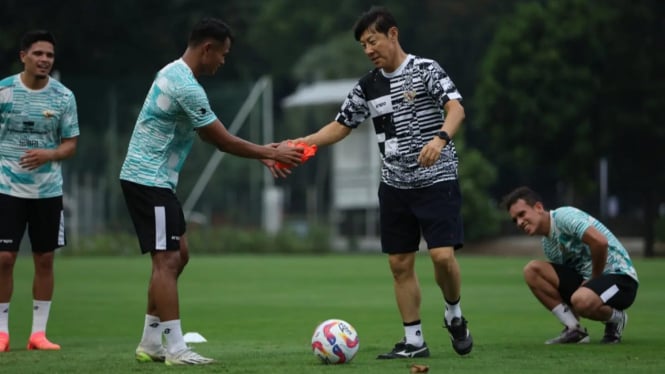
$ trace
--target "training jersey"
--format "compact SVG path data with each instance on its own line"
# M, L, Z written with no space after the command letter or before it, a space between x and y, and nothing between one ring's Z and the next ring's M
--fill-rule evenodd
M573 207L561 207L550 212L551 226L549 235L541 239L544 252L549 261L571 267L586 279L590 279L592 272L592 262L590 249L582 240L584 232L591 226L605 236L608 242L607 259L603 274L625 274L638 281L637 274L630 257L627 251L611 231L600 222L585 212Z
M148 93L135 125L126 156L120 172L120 179L147 186L176 189L179 173L192 147L196 129L213 123L217 118L211 109L207 95L189 67L181 58L168 64L159 71Z
M438 182L458 179L458 159L453 141L443 148L441 156L437 162L430 167L421 167L417 160L422 149L441 129L444 119L443 105L450 100L461 100L462 97L451 79L435 60L409 55L396 71L389 73L377 68L362 77L350 92L340 108L335 120L351 128L356 128L368 117L372 119L382 160L381 181L395 188L408 189L427 187Z
M60 145L63 138L73 138L79 136L79 129L76 102L73 92L50 76L45 87L36 91L25 86L18 74L0 80L0 193L21 198L49 198L63 195L61 161L50 161L31 171L19 165L20 157L29 149L55 149Z

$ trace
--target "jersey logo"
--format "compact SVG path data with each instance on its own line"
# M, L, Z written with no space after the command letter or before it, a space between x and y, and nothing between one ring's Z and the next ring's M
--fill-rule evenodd
M375 99L368 102L369 107L371 116L373 118L383 115L391 113L394 111L390 95L386 95Z
M198 110L201 115L205 115L207 112L208 111L204 108L199 108Z

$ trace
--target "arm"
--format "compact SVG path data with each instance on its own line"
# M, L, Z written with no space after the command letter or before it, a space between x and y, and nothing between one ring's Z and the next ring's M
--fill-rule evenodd
M605 236L592 226L590 226L584 233L582 239L583 242L588 245L591 254L592 268L592 273L591 278L596 278L602 275L607 261L608 246L608 242Z
M48 162L59 161L72 157L75 154L78 136L72 138L63 138L60 145L54 149L31 149L26 151L21 157L19 162L20 166L29 170L33 170Z
M332 121L314 133L298 139L295 141L302 141L310 145L324 146L336 143L350 134L352 130L351 128L337 121Z
M465 112L460 100L448 100L444 105L444 109L446 114L441 130L446 132L450 138L454 137L465 117ZM432 166L439 158L442 150L447 144L446 140L442 139L436 136L422 148L418 161L421 166L426 167Z
M294 166L300 163L302 149L289 147L285 144L276 146L272 145L263 146L245 140L229 133L222 123L217 119L210 124L199 128L198 127L197 131L201 139L206 142L212 144L221 151L229 153L240 157L258 159L270 159Z

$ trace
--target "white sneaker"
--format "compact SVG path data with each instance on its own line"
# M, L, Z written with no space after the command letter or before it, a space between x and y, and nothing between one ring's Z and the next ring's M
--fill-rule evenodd
M211 363L215 361L213 359L204 357L193 351L189 347L174 354L166 353L165 364L169 366L176 365L203 365Z
M135 357L138 362L164 362L166 354L166 349L161 345L154 348L150 348L139 345L135 352Z

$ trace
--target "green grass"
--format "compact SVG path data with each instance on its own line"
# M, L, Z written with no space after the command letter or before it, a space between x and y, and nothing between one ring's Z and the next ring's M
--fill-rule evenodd
M554 317L537 303L521 280L521 270L528 258L459 256L463 277L462 306L475 340L474 351L467 357L458 357L452 349L447 334L441 327L442 305L440 293L433 283L431 264L426 256L418 257L417 265L423 292L422 317L425 337L433 354L429 359L378 361L374 357L390 348L404 334L393 297L392 282L385 256L378 254L350 256L264 256L202 257L194 255L180 282L181 312L184 331L197 331L209 340L197 346L197 351L220 361L213 366L169 369L162 364L137 364L132 356L142 330L149 263L149 257L101 258L58 257L56 261L56 290L47 335L64 348L57 352L37 352L24 350L31 323L31 297L32 265L30 257L20 257L15 270L15 283L10 315L12 351L0 355L0 373L149 373L181 371L227 373L382 373L409 373L407 365L414 362L430 365L430 373L544 373L550 372L619 373L665 373L665 328L662 322L665 300L662 292L664 259L635 261L641 281L637 301L629 311L630 319L621 345L600 346L603 326L599 322L584 321L592 336L592 344L573 346L544 346L543 341L557 334L561 327ZM319 364L309 349L311 333L320 321L332 317L344 319L354 325L360 335L360 352L349 365L327 366Z

